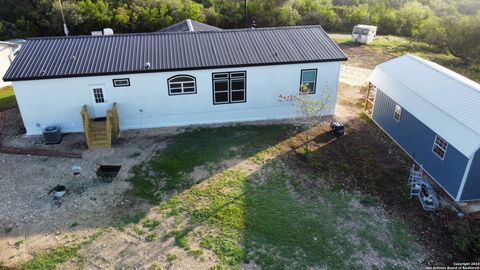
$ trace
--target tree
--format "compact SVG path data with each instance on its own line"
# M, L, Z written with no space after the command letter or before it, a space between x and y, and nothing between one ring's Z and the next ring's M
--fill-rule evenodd
M287 26L292 26L297 24L301 17L300 16L297 10L289 6L285 6L278 9L278 15L275 17L277 18L276 25Z
M449 51L454 55L463 59L466 65L470 65L480 63L480 45L477 40L480 40L480 13L475 16L461 16L460 18L452 17L446 19L447 46Z
M439 18L435 16L431 16L431 17L424 21L419 25L418 29L413 30L413 37L418 40L420 40L429 44L438 46L443 47L447 44L447 36L446 29L443 23Z
M82 0L78 2L79 11L82 17L83 21L83 28L88 32L94 30L100 30L107 27L110 27L110 23L112 20L112 16L111 11L107 3L102 0L97 0L95 3L91 0Z
M418 2L414 1L406 4L396 12L397 23L397 34L404 36L408 36L408 37L412 36L413 32L418 30L422 23L429 18L432 14L431 9L427 6L425 6Z
M179 11L177 20L190 19L202 22L206 19L205 13L202 5L194 2L190 0L187 0L183 1L183 6Z
M166 3L153 0L143 1L145 0L137 0L132 3L133 19L133 23L136 26L137 30L142 32L147 31L156 31L171 24L173 21L172 15L169 15L169 8Z
M289 103L295 106L297 112L301 117L294 123L300 130L304 131L305 136L303 138L303 150L307 158L309 158L311 154L310 144L312 139L312 132L315 127L322 125L325 121L325 117L330 107L330 103L335 101L332 98L333 91L327 83L325 86L326 91L322 91L323 94L319 97L315 95L310 94L308 85L304 84L301 87L299 94L286 96L280 95L279 98L279 102L285 103Z

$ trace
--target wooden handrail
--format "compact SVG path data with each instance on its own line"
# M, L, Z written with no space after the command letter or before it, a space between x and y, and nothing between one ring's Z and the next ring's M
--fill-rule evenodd
M111 147L112 141L112 117L113 119L111 110L107 110L106 115L106 125L105 130L106 134L107 142L108 147Z
M111 110L112 114L112 131L114 135L115 139L118 136L119 132L119 118L117 108L117 103L113 103Z
M83 105L81 112L82 119L83 121L83 125L85 137L87 144L87 146L90 146L90 138L89 134L90 126L90 121L89 116L88 109L87 105Z

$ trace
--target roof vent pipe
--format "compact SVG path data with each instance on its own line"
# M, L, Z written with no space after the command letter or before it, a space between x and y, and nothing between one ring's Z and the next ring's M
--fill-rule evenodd
M145 69L150 69L151 65L151 63L150 62L146 62L145 65Z
M103 31L103 35L114 35L113 29L109 28L104 28Z

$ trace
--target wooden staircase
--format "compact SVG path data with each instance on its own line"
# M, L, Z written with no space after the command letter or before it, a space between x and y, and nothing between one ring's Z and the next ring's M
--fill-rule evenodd
M86 142L89 149L100 148L110 148L112 145L112 141L118 137L119 131L119 127L117 107L115 102L110 109L106 113L106 117L104 120L100 120L90 119L87 105L84 105L81 111L81 115L83 120L83 124Z

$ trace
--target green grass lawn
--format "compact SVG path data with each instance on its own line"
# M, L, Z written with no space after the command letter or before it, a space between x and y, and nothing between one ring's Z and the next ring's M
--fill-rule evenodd
M355 44L351 40L351 34L333 34L332 37L334 41L341 45L353 45L373 49L373 52L378 54L385 53L390 54L394 56L398 56L410 53L437 63L455 71L475 81L480 82L480 65L466 66L460 58L454 56L446 51L446 49L430 45L426 43L412 40L407 38L395 36L378 36L373 43L366 45Z
M14 268L20 270L34 270L55 269L58 265L76 257L80 257L80 252L83 247L89 244L97 239L104 231L104 229L100 229L95 232L89 236L83 241L64 246L61 246L40 252L33 253L33 258L29 261ZM3 269L1 264L0 269ZM6 270L10 268L5 267Z
M7 86L0 88L0 111L4 111L13 108L17 106L17 104L12 86Z
M282 161L283 151L290 149L288 138L295 132L290 125L259 126L242 126L192 130L177 136L174 143L147 163L135 169L136 175L132 179L135 194L159 205L158 212L166 216L175 218L175 225L166 236L175 239L175 243L193 256L199 256L209 249L219 259L214 268L219 269L229 268L238 269L241 263L253 262L265 269L305 269L309 267L336 269L371 268L362 258L375 254L382 263L382 268L401 269L402 262L410 262L419 249L406 225L393 218L371 218L375 208L362 205L360 196L326 187L313 191L303 185L304 179L315 177ZM192 179L191 173L200 166L209 173L199 180ZM242 162L221 162L230 159L242 159Z

